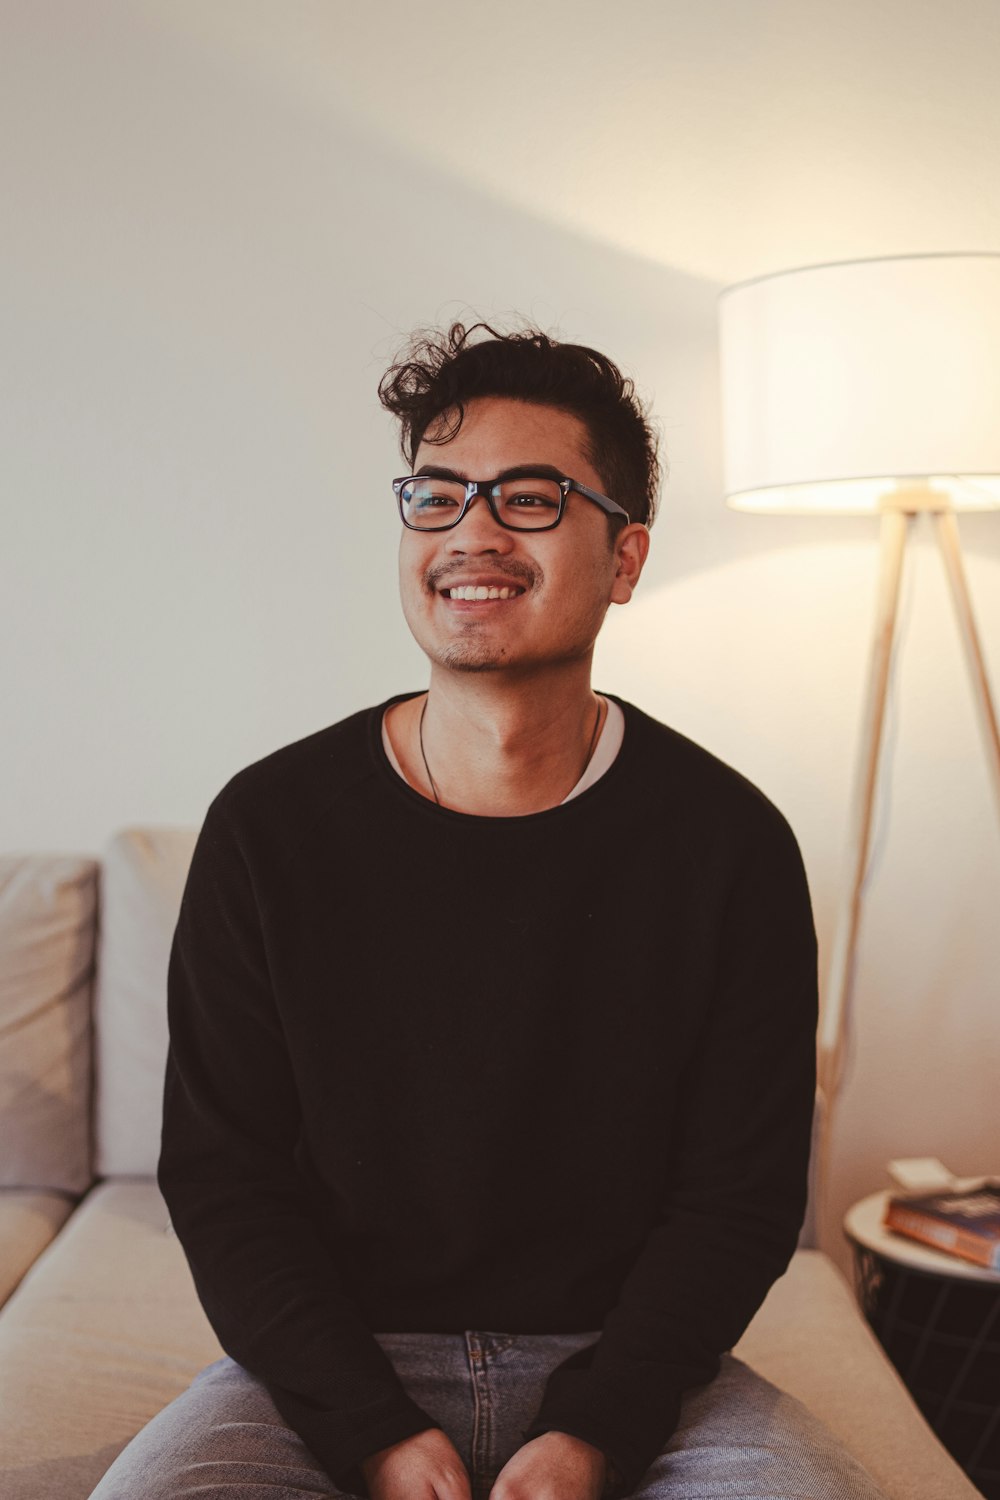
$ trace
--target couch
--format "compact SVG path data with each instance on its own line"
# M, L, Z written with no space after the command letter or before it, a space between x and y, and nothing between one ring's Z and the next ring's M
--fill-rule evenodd
M0 1470L2 1500L83 1500L137 1430L223 1352L200 1306L183 1253L156 1184L162 1081L167 1043L165 984L169 948L197 830L141 826L113 836L100 856L36 853L0 856ZM813 1245L811 1209L794 1256L733 1352L777 1385L802 1399L861 1460L893 1500L971 1500L978 1494L926 1425L859 1311L852 1290L830 1258Z

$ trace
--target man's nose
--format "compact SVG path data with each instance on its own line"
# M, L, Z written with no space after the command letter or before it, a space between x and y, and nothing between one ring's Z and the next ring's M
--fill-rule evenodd
M509 550L513 544L513 534L497 522L492 514L486 497L481 491L473 496L468 509L460 522L447 533L447 544L449 551L468 552L474 550Z

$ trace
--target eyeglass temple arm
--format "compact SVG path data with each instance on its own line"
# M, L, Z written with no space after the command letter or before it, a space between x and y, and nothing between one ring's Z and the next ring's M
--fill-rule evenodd
M610 514L619 514L629 518L629 512L624 508L606 496L576 481L572 481L572 487L589 498Z

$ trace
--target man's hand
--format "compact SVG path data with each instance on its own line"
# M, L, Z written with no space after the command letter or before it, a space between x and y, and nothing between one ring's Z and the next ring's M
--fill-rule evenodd
M471 1500L471 1486L468 1473L460 1455L445 1432L438 1428L427 1428L408 1438L368 1456L359 1465L372 1500Z
M531 1440L514 1453L499 1474L490 1493L489 1500L598 1500L603 1490L608 1462L602 1450L581 1439L558 1430L550 1430Z

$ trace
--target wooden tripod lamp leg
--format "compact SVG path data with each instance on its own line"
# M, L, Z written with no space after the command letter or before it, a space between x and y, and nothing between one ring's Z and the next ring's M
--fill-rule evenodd
M830 1183L829 1162L835 1098L841 1081L846 1030L849 1019L861 915L862 889L867 863L888 678L896 626L900 578L909 525L914 516L899 509L886 509L881 514L880 563L876 612L861 733L849 813L846 880L841 898L825 995L819 1019L818 1038L817 1159L813 1172L817 1202L818 1233L822 1242L826 1235L826 1201Z
M934 513L935 530L949 582L972 683L974 699L999 810L1000 806L1000 738L986 670L973 615L969 592L962 565L957 523L953 512L942 510Z

